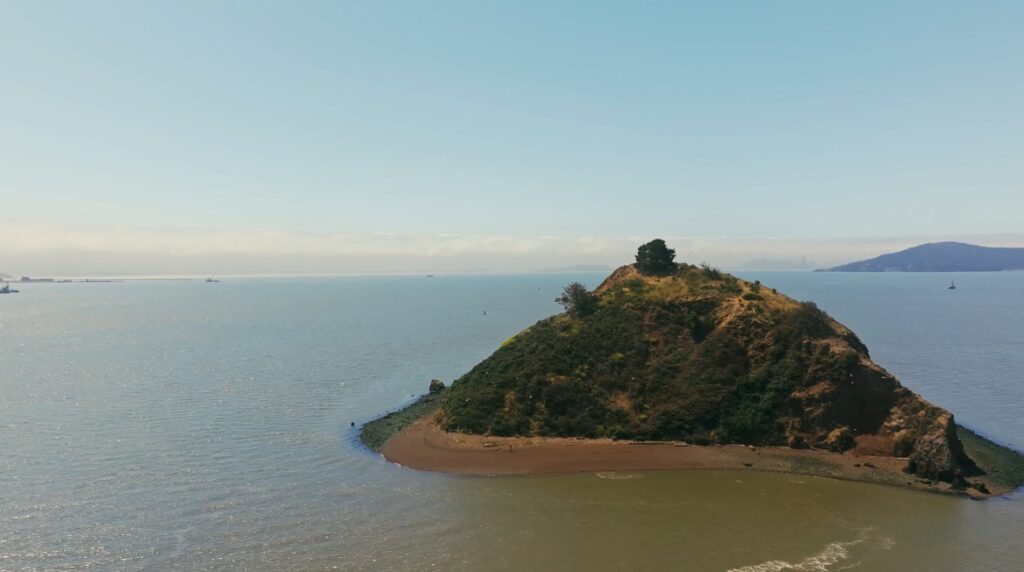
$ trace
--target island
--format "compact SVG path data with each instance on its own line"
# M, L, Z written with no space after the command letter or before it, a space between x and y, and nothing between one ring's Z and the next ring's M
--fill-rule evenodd
M846 264L818 271L827 272L967 272L1024 270L1024 248L1000 247L988 247L957 242L938 242L920 245L897 252L886 254L873 258Z
M540 321L512 338L449 387L435 379L428 394L409 406L362 426L362 442L392 462L415 469L481 475L671 469L730 469L792 472L899 485L982 498L1010 491L1024 483L1024 456L956 425L953 414L917 396L872 360L862 340L811 302L798 302L756 281L748 282L706 265L679 264L662 240L640 246L635 263L615 270L592 292L580 283L569 284L558 299L565 312Z

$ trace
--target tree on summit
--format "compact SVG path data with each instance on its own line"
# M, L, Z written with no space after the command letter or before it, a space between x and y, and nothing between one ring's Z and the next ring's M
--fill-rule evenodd
M598 299L596 295L588 290L586 286L579 282L572 282L565 287L561 296L555 299L556 302L562 305L568 314L580 317L593 313L597 309Z
M651 275L668 275L674 273L676 269L675 256L675 250L667 248L665 241L661 239L655 239L638 247L635 266L640 273Z

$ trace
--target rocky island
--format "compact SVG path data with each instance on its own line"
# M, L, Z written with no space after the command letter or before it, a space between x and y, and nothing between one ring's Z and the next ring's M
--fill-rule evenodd
M810 302L799 302L757 282L745 281L705 265L678 264L662 240L640 246L635 264L616 269L593 293L580 283L570 284L558 300L567 311L541 321L506 341L496 352L446 388L434 383L430 394L408 408L365 425L363 441L393 462L420 469L473 474L501 474L689 468L774 470L863 480L980 497L1007 492L1024 483L1024 457L957 426L952 413L923 400L873 361L859 337Z

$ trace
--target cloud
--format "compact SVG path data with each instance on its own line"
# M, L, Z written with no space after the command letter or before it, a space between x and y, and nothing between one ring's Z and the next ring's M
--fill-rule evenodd
M116 275L289 274L335 274L405 272L525 272L560 266L595 265L614 266L630 262L637 246L653 237L544 236L366 233L312 233L281 231L40 225L11 223L0 225L0 272L59 276ZM996 246L1024 246L1024 235L1005 234L980 236L813 239L770 237L697 237L662 235L677 252L680 259L695 263L705 262L727 269L810 269L861 259L931 241L958 240Z

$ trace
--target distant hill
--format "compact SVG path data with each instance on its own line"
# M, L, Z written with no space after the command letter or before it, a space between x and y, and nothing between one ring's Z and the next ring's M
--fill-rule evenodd
M939 242L920 245L905 250L830 268L822 271L839 272L958 272L1024 270L1024 248L988 247L956 242Z

